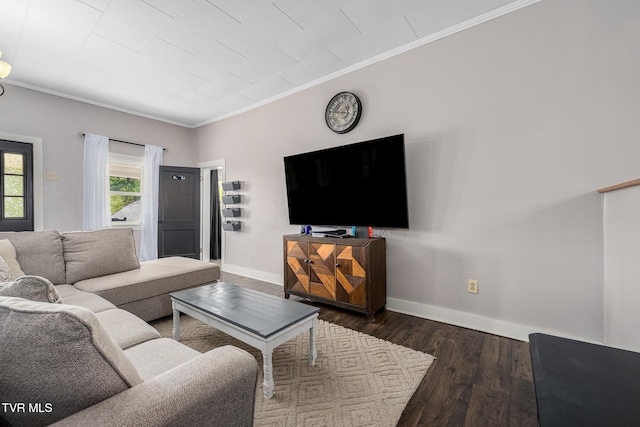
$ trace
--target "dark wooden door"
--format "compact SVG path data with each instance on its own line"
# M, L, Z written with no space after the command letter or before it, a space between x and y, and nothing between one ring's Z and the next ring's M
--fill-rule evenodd
M158 254L159 258L171 256L182 256L196 259L200 259L200 168L161 166L159 184L158 241Z

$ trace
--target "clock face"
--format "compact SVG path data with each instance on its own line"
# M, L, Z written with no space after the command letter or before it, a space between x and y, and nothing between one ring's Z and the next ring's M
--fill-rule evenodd
M333 131L337 133L345 133L350 131L357 125L362 113L362 108L360 100L355 94L348 92L342 92L333 97L327 106L325 113L325 119L328 127Z

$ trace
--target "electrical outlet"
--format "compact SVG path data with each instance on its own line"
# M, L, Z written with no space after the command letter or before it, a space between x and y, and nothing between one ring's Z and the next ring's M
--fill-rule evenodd
M467 292L470 293L477 294L479 293L479 289L478 280L476 279L468 279L468 285Z
M53 181L57 181L58 179L58 173L54 171L46 171L45 175L45 179L48 180Z

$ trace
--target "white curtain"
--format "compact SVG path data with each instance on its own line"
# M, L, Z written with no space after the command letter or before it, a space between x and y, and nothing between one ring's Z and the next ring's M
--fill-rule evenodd
M109 138L104 136L90 134L86 134L84 142L84 174L83 197L83 230L99 229L111 227L111 223L109 215L108 201L109 185L107 171L107 167L109 155Z
M159 183L159 168L162 163L163 148L151 145L145 145L144 167L142 205L142 220L141 243L140 257L141 261L152 260L158 258L158 205Z

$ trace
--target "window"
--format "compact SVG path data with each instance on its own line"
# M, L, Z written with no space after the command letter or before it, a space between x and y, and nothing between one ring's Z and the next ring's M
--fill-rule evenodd
M7 231L30 231L34 230L33 213L33 153L31 144L0 140L0 230Z
M110 193L109 198L110 214L113 226L117 226L121 225L125 226L140 225L141 221L141 213L142 179L143 159L137 157L111 153L108 168Z

